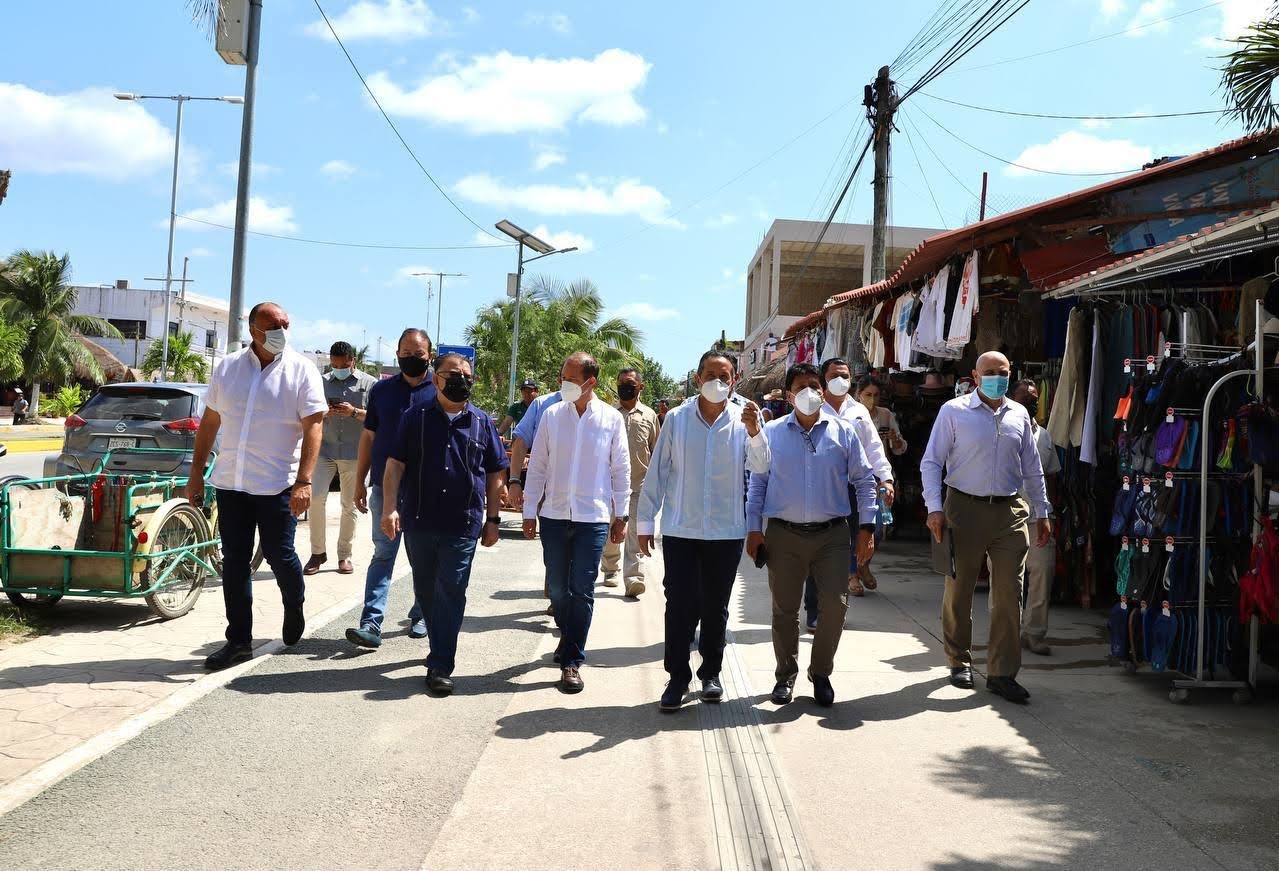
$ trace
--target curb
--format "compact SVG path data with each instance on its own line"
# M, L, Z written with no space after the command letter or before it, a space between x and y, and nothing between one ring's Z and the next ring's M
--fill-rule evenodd
M258 647L252 659L222 671L209 674L176 691L156 704L39 766L0 789L0 818L94 761L126 743L150 727L173 716L189 705L254 669L286 647L280 639L275 639ZM363 601L362 591L357 595L337 602L308 620L303 639L308 637Z

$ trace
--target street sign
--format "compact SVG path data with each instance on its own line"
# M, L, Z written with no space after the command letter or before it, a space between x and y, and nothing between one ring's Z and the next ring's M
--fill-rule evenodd
M473 371L475 366L476 358L476 349L471 346L440 344L437 349L438 352L437 357L453 353L459 354L466 358L470 363Z

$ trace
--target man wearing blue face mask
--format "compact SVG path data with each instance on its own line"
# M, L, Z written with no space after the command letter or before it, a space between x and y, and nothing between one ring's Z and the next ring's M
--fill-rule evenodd
M352 574L354 569L351 559L357 512L355 499L358 450L363 432L369 392L377 380L355 367L355 350L349 342L337 341L330 348L330 371L323 376L325 396L328 403L320 452L314 476L314 496L309 515L311 556L303 570L306 575L316 574L327 561L327 529L326 506L328 493L334 475L339 476L341 503L340 525L337 546L338 570L339 574Z
M984 560L989 556L991 613L988 649L987 689L1011 701L1025 703L1030 695L1015 679L1021 664L1020 624L1021 587L1030 540L1028 521L1033 517L1037 524L1037 548L1051 541L1050 509L1031 420L1025 408L1007 398L1011 369L1008 359L996 351L979 356L973 375L978 389L946 403L940 410L920 467L928 513L927 524L937 542L942 542L944 528L950 527L954 558L954 577L946 578L942 617L944 642L954 687L973 688L971 650L973 592ZM942 503L943 469L949 492Z

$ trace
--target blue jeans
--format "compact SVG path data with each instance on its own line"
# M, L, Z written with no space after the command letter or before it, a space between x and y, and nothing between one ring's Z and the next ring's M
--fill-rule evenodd
M301 563L294 548L296 521L290 510L290 489L278 494L259 496L233 490L218 489L216 493L223 558L223 593L227 619L226 639L234 644L247 645L252 642L253 596L250 565L256 531L262 544L263 553L276 578L285 609L303 607L305 590Z
M697 540L666 535L663 539L663 554L665 569L664 586L666 594L664 664L672 683L686 685L691 681L690 647L700 622L701 630L698 647L703 662L697 672L700 679L718 678L721 671L732 590L744 545L744 539L718 540Z
M458 636L464 617L467 589L477 542L473 538L444 535L429 531L409 530L404 533L405 545L412 568L416 601L426 614L430 649L426 661L427 669L448 677L454 670Z
M587 523L538 517L549 593L554 609L554 618L561 635L556 654L561 667L580 666L585 658L585 646L593 614L593 593L602 554L609 530L609 523Z
M381 529L381 519L383 508L382 486L374 484L370 487L369 506L372 519L372 538L374 545L374 552L366 574L365 601L360 620L360 628L370 628L380 633L397 555L399 550L401 535L389 539ZM412 623L423 619L423 610L415 599L408 616Z

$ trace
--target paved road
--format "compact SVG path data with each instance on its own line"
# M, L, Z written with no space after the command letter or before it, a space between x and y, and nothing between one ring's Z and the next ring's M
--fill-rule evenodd
M20 474L29 477L40 477L43 473L43 464L46 457L52 456L58 452L51 451L49 452L23 452L11 453L4 457L0 457L0 477L15 474ZM0 442L4 438L0 436Z
M396 630L378 652L355 653L341 635L356 615L348 614L301 644L219 690L6 816L0 829L0 852L9 868L274 868L337 867L418 868L463 788L522 675L538 669L551 681L555 672L531 658L545 636L539 550L536 544L512 539L480 555L472 578L468 614L460 647L457 694L443 701L424 694L424 646ZM390 614L404 615L410 599L406 578L393 587Z

